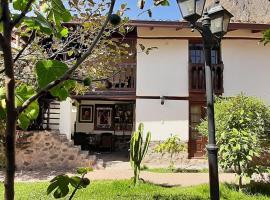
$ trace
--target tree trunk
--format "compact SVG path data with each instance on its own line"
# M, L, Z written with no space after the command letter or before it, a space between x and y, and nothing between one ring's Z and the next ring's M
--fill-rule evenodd
M238 190L241 191L242 191L243 183L242 179L244 178L240 175L239 179L239 183Z
M242 190L243 182L242 171L240 163L238 161L238 170L239 180L238 184L239 182L238 187L238 191L241 191Z
M17 115L15 105L15 84L13 60L11 48L11 42L12 38L11 34L12 30L10 21L10 14L7 0L1 0L2 13L3 11L2 16L4 32L1 43L3 51L5 72L5 80L6 102L6 108L7 114L6 121L5 144L6 170L5 173L5 184L4 182L5 190L5 200L14 200L14 186L15 164L15 141L16 121Z

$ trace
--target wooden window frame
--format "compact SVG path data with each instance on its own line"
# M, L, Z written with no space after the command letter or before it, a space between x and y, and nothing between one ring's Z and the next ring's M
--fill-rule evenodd
M190 45L195 44L202 44L202 40L200 39L196 39L194 40L190 40L189 42L188 57L189 55L188 61L189 59L189 92L192 93L205 93L205 74L204 70L205 66L205 63L192 63L191 60L191 54ZM215 74L212 76L213 80L213 85L214 93L218 95L220 95L224 92L223 83L223 75L224 67L221 56L221 51L220 47L218 47L217 54L217 62L216 64L212 64L212 72ZM218 70L220 70L220 73L219 78L217 73L214 73ZM195 71L197 77L194 78L193 74L194 72ZM199 82L195 81L195 85L193 80L198 80Z

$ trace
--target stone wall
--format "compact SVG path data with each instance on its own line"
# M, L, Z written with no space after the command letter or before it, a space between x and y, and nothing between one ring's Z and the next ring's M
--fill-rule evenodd
M80 146L74 146L72 141L67 140L66 136L62 135L55 131L45 131L33 132L24 132L24 138L21 142L17 143L16 152L16 164L17 170L33 170L56 169L73 169L77 167L92 167L95 160L95 156L89 156L87 151L81 151Z
M170 164L170 155L168 154L167 153L162 156L160 153L156 153L154 150L154 148L161 142L152 142L149 144L149 148L147 153L143 161L143 164L147 165L145 166L158 167L168 167ZM207 168L208 166L207 161L205 158L199 159L188 159L188 154L187 152L183 152L176 155L174 155L173 160L175 166L180 168L199 169Z

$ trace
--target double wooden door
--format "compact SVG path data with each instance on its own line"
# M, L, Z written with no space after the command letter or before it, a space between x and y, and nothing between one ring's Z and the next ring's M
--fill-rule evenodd
M190 115L189 120L189 141L188 146L189 144L188 150L189 158L202 158L205 154L206 151L205 150L207 141L207 137L204 136L198 132L197 128L196 128L201 121L206 115L206 113L205 102L190 102L189 111Z

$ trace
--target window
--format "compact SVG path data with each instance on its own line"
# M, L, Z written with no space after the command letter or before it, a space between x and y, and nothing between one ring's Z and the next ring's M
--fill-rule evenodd
M190 92L205 92L205 78L204 65L205 61L204 56L203 46L202 42L190 42L189 47L189 72ZM221 56L220 49L219 47L212 49L211 54L212 72L213 84L215 93L219 93L218 94L223 92L223 65L221 60Z

